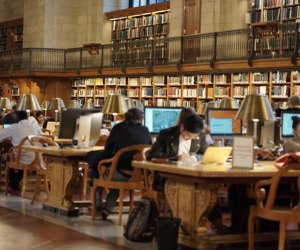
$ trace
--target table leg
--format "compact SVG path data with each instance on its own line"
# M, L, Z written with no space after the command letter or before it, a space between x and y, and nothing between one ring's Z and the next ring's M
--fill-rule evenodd
M72 188L78 174L78 170L77 161L63 158L47 156L46 158L47 164L47 173L50 184L50 192L49 199L43 203L46 209L66 215L78 215L78 208L74 204L72 200Z
M206 235L207 230L206 225L207 221L206 219L210 212L216 204L217 198L216 185L204 183L182 182L171 180L170 179L166 181L165 188L165 194L172 211L174 217L178 217L181 218L181 222L185 230L180 229L178 243L192 248L201 249L210 249L211 244Z

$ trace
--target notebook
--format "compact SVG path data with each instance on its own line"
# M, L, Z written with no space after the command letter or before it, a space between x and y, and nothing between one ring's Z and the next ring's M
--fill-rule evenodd
M220 147L210 146L212 147L208 147L205 152L201 161L201 164L224 164L230 155L232 151L232 147Z

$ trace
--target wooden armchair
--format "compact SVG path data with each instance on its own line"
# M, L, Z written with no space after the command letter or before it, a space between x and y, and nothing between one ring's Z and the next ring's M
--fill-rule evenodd
M42 153L35 152L35 164L36 178L34 194L32 199L32 203L37 198L40 192L41 182L42 178L44 181L44 185L47 196L50 194L49 185L46 170L46 164L44 161ZM31 145L44 147L42 146L54 146L59 147L57 143L50 137L49 136L35 135L31 135L27 137Z
M291 170L300 170L300 164L291 164L279 170L271 179L258 181L255 186L255 191L256 205L252 205L250 208L250 212L248 220L248 250L254 250L254 226L256 217L268 220L277 221L280 223L278 249L283 250L285 249L286 227L286 222L300 222L300 205L299 200L297 205L293 207L275 207L274 204L278 185L282 177L287 174ZM298 189L298 193L300 193L300 174L297 180ZM263 187L269 186L268 196Z
M36 168L36 163L34 160L33 162L29 164L25 164L20 162L21 154L22 152L21 147L26 144L28 145L29 144L28 137L26 137L22 139L17 147L11 147L9 150L9 159L6 164L5 175L5 192L6 196L8 194L9 174L9 173L11 169L18 170L23 170L22 192L21 195L24 196L26 189L27 185L27 181L28 171L37 169Z
M128 190L130 193L130 212L133 206L133 190L144 190L145 187L141 170L137 169L134 169L130 178L127 182L123 182L113 181L113 177L117 169L117 165L120 158L123 154L132 151L136 151L136 154L134 156L134 160L145 160L145 152L152 146L148 145L134 145L122 149L117 152L112 158L103 160L99 162L98 167L99 174L99 178L93 180L92 210L92 217L94 221L96 214L96 191L98 186L105 189L119 189L119 212L118 210L119 218L118 222L120 226L122 222L123 199L124 197L124 191ZM111 165L108 169L107 165Z

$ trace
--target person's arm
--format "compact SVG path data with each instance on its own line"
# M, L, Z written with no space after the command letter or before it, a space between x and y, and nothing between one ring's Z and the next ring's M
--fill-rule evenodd
M11 138L14 131L13 127L11 125L11 127L3 129L0 130L0 142L4 141Z
M202 155L204 154L206 150L209 146L206 139L206 134L204 133L200 133L199 137L200 143L200 147L196 152L197 155Z
M167 136L162 130L158 135L155 142L149 152L147 156L147 160L150 160L154 158L162 158L166 159L170 157L169 153L167 151Z

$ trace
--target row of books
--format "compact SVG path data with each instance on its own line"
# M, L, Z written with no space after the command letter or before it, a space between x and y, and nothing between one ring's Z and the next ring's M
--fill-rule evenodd
M268 87L266 86L256 86L254 87L253 88L253 92L254 94L258 94L267 95L268 93Z
M101 96L104 96L105 92L105 90L103 89L95 89L95 96L99 96L97 97Z
M233 83L235 84L239 83L240 84L247 84L249 82L248 79L248 73L242 73L238 74L233 74Z
M122 77L120 78L105 78L105 84L108 85L121 85L126 86L126 77Z
M139 28L144 26L148 26L160 24L164 24L169 22L169 14L170 13L166 12L165 13L161 13L153 15L143 16L136 17L132 18L121 19L112 21L112 30L116 30L134 28Z
M155 88L154 91L154 95L157 96L161 96L159 97L163 96L166 96L167 94L167 88L163 87L161 88Z
M274 73L273 71L272 76L272 83L285 83L291 80L289 79L291 78L287 78L290 76L288 72L285 72L277 71L277 73Z
M231 75L229 74L223 74L221 75L215 75L215 82L219 84L223 84L230 83L231 81Z
M104 102L104 100L102 99L96 99L94 103L95 108L96 107L100 107L103 106Z
M230 96L231 88L229 87L215 87L214 90L214 95L217 96Z
M136 88L134 89L129 89L128 92L128 96L131 97L139 97L140 95L140 89Z
M263 12L263 21L266 22L278 22L280 21L280 17L281 9L279 8L275 8L277 9L264 9Z
M172 87L170 88L168 88L168 96L172 96L172 97L176 96L177 97L181 97L182 91L180 88Z
M289 96L290 90L289 86L285 85L281 86L275 85L277 86L273 86L272 91L272 96L282 96L287 97Z
M300 18L300 6L289 6L291 7L287 7L283 8L282 19L284 20L291 19L295 19Z
M295 85L294 88L294 95L300 95L300 85Z
M197 101L193 99L192 100L188 101L190 100L183 100L182 102L182 106L187 107L188 107L192 108L197 109Z
M271 8L280 7L281 3L281 0L263 0L263 7L267 8Z
M233 88L233 96L244 96L250 94L250 87L248 86L237 86Z
M192 97L197 97L197 89L183 89L183 96L184 98L189 97L189 98Z
M283 5L285 6L286 5L290 5L299 4L300 2L300 0L283 0Z

